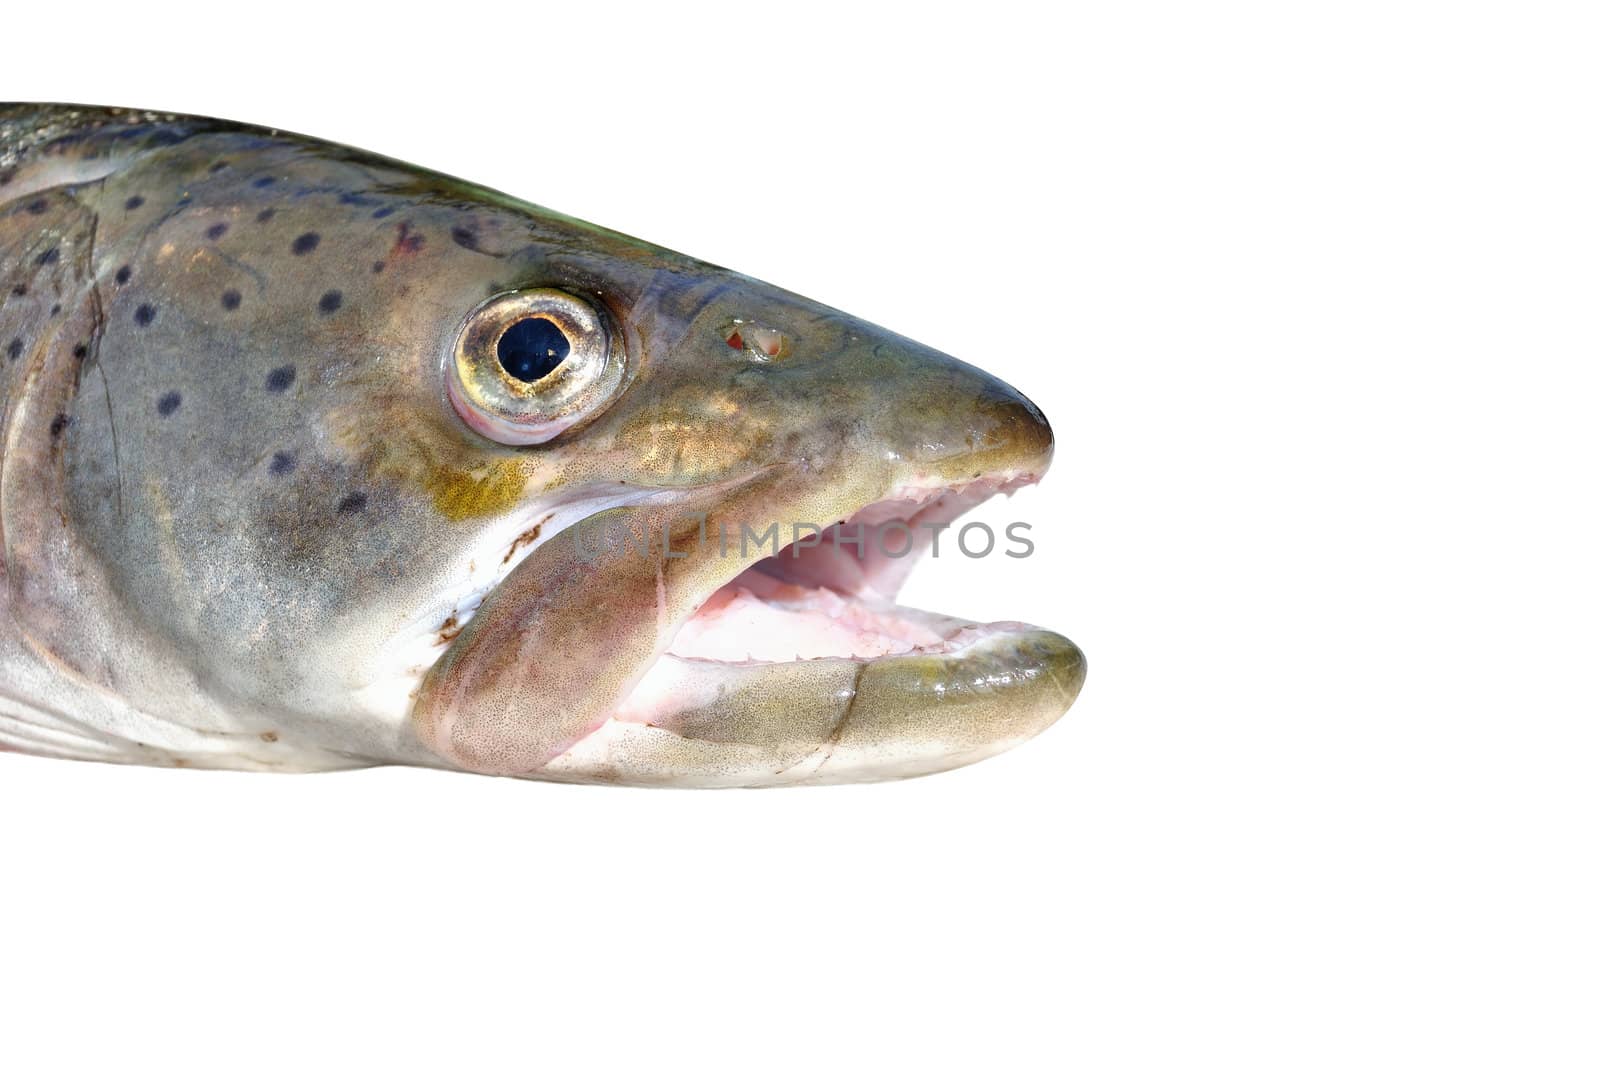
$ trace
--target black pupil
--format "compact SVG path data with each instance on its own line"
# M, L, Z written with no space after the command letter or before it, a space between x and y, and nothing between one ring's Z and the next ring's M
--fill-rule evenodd
M528 318L518 321L506 330L499 340L497 349L499 362L509 375L523 382L533 382L543 377L560 365L570 352L570 343L561 330L551 321L541 318Z

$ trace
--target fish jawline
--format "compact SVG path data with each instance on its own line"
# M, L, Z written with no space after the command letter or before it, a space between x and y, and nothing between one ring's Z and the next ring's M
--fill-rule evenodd
M758 560L709 594L609 717L530 777L546 780L700 787L750 787L895 779L952 769L1011 748L1055 721L1073 702L1084 678L1081 652L1064 638L1017 621L977 622L905 607L894 596L948 524L991 497L1037 481L1039 473L1022 473L917 489L901 488L809 540L796 541ZM937 683L925 696L905 695L916 731L863 742L848 738L873 731L849 724L870 719L857 701L873 675L953 682L949 700ZM878 530L904 523L916 536L908 552L896 557L860 555L836 539L854 523ZM736 695L760 696L753 709L740 709ZM786 701L771 704L770 696L788 691Z

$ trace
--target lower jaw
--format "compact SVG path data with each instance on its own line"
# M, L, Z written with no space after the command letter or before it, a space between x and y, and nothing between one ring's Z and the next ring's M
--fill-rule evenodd
M680 787L751 787L889 780L923 775L966 765L1006 750L1036 735L1064 713L1080 690L1086 668L1080 651L1062 636L1014 623L986 625L943 618L959 627L949 641L904 653L867 658L825 657L781 662L722 662L666 655L651 668L611 719L535 775L543 780Z

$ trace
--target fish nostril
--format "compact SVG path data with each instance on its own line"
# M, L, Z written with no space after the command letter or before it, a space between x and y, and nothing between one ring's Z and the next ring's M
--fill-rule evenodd
M736 318L725 325L722 330L723 337L730 348L747 354L751 359L761 362L773 361L789 357L792 352L792 343L788 336L775 328Z

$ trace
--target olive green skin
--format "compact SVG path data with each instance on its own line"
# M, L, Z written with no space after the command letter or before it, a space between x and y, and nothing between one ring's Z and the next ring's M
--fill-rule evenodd
M20 338L21 352L0 362L6 409L0 500L7 574L0 650L11 686L5 718L38 730L0 741L27 750L111 760L294 769L395 762L562 779L654 783L766 784L805 756L841 752L832 769L789 781L897 776L960 764L1026 737L1058 717L1082 685L1083 657L1062 637L1030 629L988 644L973 655L725 669L718 703L581 766L551 761L605 719L700 601L749 562L658 553L586 569L574 556L575 527L541 535L463 628L451 619L443 579L492 572L508 524L586 502L669 527L690 508L738 524L841 519L903 485L1037 477L1050 460L1050 428L1023 395L971 366L781 289L437 174L311 139L206 119L62 106L0 107L0 250L3 267L0 346ZM588 422L538 446L501 446L468 429L447 400L446 361L466 314L491 294L535 287L558 287L595 303L627 360L622 391ZM438 659L408 691L381 687L397 636L437 613ZM732 321L754 319L789 336L789 355L765 362L726 343Z

